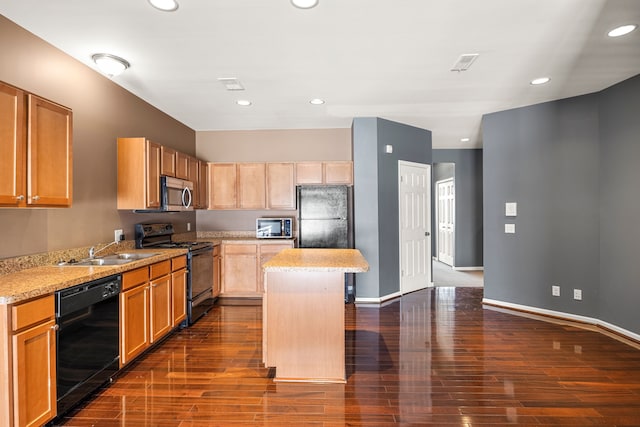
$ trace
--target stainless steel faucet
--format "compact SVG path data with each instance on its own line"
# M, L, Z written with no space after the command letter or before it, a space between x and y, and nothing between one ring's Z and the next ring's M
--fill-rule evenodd
M96 254L103 251L104 250L114 244L118 244L120 242L116 242L114 241L97 250L96 251L94 246L92 246L89 250L89 259L94 259Z

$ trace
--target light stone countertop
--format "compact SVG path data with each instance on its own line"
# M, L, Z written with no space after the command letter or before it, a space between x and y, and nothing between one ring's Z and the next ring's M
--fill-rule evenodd
M0 304L10 304L53 293L58 290L105 277L121 273L178 256L188 253L186 249L154 249L129 250L125 252L157 253L157 255L120 265L108 266L60 266L54 265L37 267L3 275L0 275Z
M298 249L286 249L280 252L267 262L262 265L265 272L334 272L357 273L369 271L369 265L358 249L312 249L300 248Z

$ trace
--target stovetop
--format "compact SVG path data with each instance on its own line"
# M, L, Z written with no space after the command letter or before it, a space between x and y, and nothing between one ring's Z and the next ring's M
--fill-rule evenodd
M213 243L206 242L173 241L174 228L172 224L168 223L152 223L148 224L135 224L135 234L136 248L143 248L147 249L154 248L181 248L188 249L192 252L213 247Z
M193 251L213 246L212 243L206 242L176 242L170 241L172 242L155 243L147 245L142 244L144 248L184 248Z

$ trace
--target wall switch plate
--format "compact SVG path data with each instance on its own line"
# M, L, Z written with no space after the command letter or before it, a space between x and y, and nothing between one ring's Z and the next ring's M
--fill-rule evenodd
M560 286L558 286L554 285L553 287L552 285L552 296L560 296Z
M191 231L191 223L189 222L187 222L187 231Z
M517 203L515 202L509 202L505 203L505 216L512 217L516 217L517 215Z
M582 290L580 289L575 289L573 290L574 294L574 300L582 300Z
M115 243L119 243L120 241L124 241L124 233L122 229L116 229L118 230L114 230L114 241Z
M510 224L506 223L505 226L505 233L510 234L515 234L515 224Z

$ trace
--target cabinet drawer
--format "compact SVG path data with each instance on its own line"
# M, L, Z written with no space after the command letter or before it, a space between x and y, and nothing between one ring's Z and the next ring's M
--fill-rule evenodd
M45 321L54 317L55 304L53 294L45 297L39 298L28 302L13 306L11 307L12 315L12 330L16 331L35 324Z
M148 282L149 278L149 267L143 267L124 273L122 276L122 291L129 289L144 283Z
M257 252L257 245L253 244L227 244L224 248L224 254L246 254L255 255Z
M186 261L187 257L185 256L180 256L171 259L171 271L176 271L182 268L186 268Z
M150 279L154 279L162 276L170 274L171 270L171 263L169 259L165 261L159 262L151 265L150 268L151 272L150 273Z

